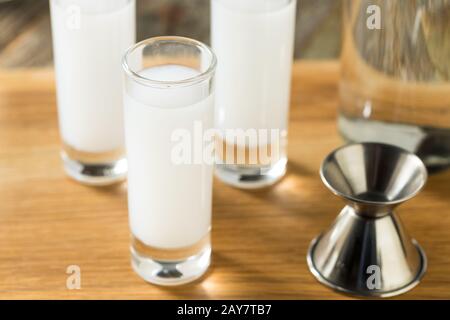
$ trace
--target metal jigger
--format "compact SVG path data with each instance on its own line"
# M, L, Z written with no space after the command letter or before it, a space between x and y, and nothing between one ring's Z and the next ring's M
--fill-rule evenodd
M346 201L347 205L341 212L331 228L312 242L307 259L310 270L320 282L336 290L355 295L377 297L388 297L401 294L411 289L419 283L426 270L426 255L415 240L411 240L403 228L399 219L393 210L399 205L415 196L423 187L427 179L427 171L421 160L415 155L397 147L375 143L364 143L347 145L331 153L323 162L320 173L324 184L335 194Z

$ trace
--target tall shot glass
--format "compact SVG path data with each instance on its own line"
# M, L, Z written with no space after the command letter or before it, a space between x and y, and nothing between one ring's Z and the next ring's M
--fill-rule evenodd
M272 185L285 175L287 159L286 152L288 116L290 97L291 74L293 55L295 24L296 0L211 0L212 16L212 46L218 58L216 85L216 126L220 132L217 147L217 159L216 174L222 181L240 188L258 188Z
M136 273L148 282L163 285L177 285L196 280L206 271L210 263L211 248L210 241L213 167L213 158L195 157L196 149L203 146L204 140L196 131L200 126L204 130L213 129L214 107L213 83L216 61L214 53L206 46L198 41L179 37L157 37L139 43L128 50L123 60L125 79L124 107L126 148L129 168L128 182L129 219L132 238L131 249L132 265ZM181 141L186 142L184 152L180 149ZM214 146L214 133L208 145Z
M50 0L52 29L56 76L59 123L63 146L62 157L65 170L69 176L82 183L93 185L106 185L122 180L126 175L127 168L124 152L122 78L121 59L125 50L135 43L135 0Z

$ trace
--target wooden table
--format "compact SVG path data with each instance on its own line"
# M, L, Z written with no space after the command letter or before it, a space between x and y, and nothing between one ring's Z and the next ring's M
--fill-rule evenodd
M64 175L59 158L59 141L52 69L0 72L0 298L118 298L161 299L186 298L214 299L243 298L291 299L348 298L319 285L307 269L305 257L310 240L330 224L343 204L322 185L318 175L320 163L326 154L342 143L337 133L335 122L337 102L338 63L333 62L296 63L294 70L289 146L290 163L287 177L273 188L256 192L237 190L216 181L214 185L213 232L213 263L209 272L201 281L177 288L162 288L145 283L131 269L129 263L126 185L100 189L83 186L70 180ZM424 191L400 210L406 229L425 247L429 260L428 271L422 284L401 298L450 298L450 172L431 177ZM81 290L67 290L66 285L68 265L78 265L81 269Z

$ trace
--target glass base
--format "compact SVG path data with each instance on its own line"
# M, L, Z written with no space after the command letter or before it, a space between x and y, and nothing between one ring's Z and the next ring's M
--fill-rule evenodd
M215 168L215 175L223 182L232 186L243 189L257 189L271 186L283 178L286 172L287 158L282 158L276 163L268 167L260 167L242 166L221 164L217 164Z
M348 117L342 114L338 118L338 124L341 135L348 141L355 142L364 142L368 141L392 144L417 154L423 161L430 172L437 172L446 169L450 167L450 129L441 129L417 126L408 124L392 123Z
M143 279L148 282L153 284L165 286L173 286L185 284L196 280L202 276L207 270L210 264L211 252L209 233L206 237L193 246L179 249L159 249L148 246L133 237L131 248L131 262L133 270Z
M68 176L81 183L92 186L104 186L109 185L123 181L126 177L127 173L127 160L124 158L111 162L101 163L86 163L79 160L75 160L69 157L69 156L64 150L61 155L63 161L64 169Z

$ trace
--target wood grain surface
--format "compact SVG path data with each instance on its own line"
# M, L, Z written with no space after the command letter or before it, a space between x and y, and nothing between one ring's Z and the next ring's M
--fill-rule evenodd
M308 270L305 257L310 241L319 233L330 225L343 204L322 185L318 173L321 161L331 150L342 143L335 125L337 102L338 62L297 62L294 68L289 145L289 168L287 176L273 188L255 192L234 189L216 181L214 185L213 222L213 264L206 276L193 284L172 288L164 288L145 283L130 269L127 212L126 184L100 189L80 185L64 176L59 157L60 147L52 69L46 69L0 72L0 298L76 299L80 298L195 299L345 299L349 297L335 293L316 282ZM399 298L450 298L450 171L431 177L423 193L398 210L406 228L425 248L429 261L428 271L421 285ZM77 264L81 269L81 290L67 290L66 285L66 267Z

